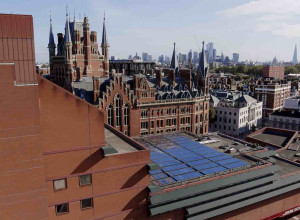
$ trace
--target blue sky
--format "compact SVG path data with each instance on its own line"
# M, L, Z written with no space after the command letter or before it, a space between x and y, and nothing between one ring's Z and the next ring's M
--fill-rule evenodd
M48 55L47 47L49 31L49 11L52 11L54 33L64 32L65 10L67 3L72 17L75 9L77 19L80 12L82 18L84 13L89 17L90 29L98 32L98 42L101 38L103 11L106 10L108 40L110 44L110 54L123 58L127 58L129 54L147 52L155 58L162 54L171 56L173 44L175 41L179 52L186 53L191 49L198 51L195 36L200 46L202 41L213 42L218 54L222 51L231 57L233 52L239 52L241 60L257 60L261 61L272 60L275 55L280 60L291 61L295 44L300 45L300 0L175 0L98 0L76 1L55 0L47 1L29 0L25 1L17 0L1 0L1 13L33 14L34 20L36 58L38 62L48 61Z

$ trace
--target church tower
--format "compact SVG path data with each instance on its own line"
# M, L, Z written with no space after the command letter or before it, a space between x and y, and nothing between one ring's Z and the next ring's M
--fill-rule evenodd
M170 66L170 68L175 70L175 74L177 75L179 70L179 66L176 52L176 44L174 41L174 47L173 51L172 58Z
M104 55L104 60L105 58L104 65L104 72L105 76L108 76L109 74L109 45L107 39L106 33L105 20L105 13L104 15L103 26L102 41L101 45L102 51L102 55Z

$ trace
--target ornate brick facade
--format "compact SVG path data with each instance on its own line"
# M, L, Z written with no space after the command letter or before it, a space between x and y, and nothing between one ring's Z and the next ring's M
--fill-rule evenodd
M50 18L50 34L48 47L49 49L49 57L51 77L52 81L70 91L73 91L73 81L79 81L84 77L101 77L108 76L109 68L109 55L108 50L109 46L107 42L105 24L105 18L103 25L103 34L101 46L102 50L102 56L98 49L97 32L93 31L90 31L89 22L86 16L83 21L76 21L75 19L71 22L67 12L66 16L65 33L66 34L58 33L58 45L55 44L52 29L52 21Z
M130 136L135 136L176 131L187 131L196 134L208 134L209 108L209 85L208 66L205 61L206 60L205 53L201 53L204 54L200 60L200 67L196 73L192 74L191 70L187 69L178 69L177 62L171 62L171 68L162 70L157 69L155 75L150 75L136 74L133 76L128 76L123 73L116 73L116 71L112 71L111 75L108 79L94 78L94 85L100 85L99 102L99 107L104 113L106 122L110 125ZM176 59L176 55L173 55L173 59ZM176 53L174 47L174 54Z

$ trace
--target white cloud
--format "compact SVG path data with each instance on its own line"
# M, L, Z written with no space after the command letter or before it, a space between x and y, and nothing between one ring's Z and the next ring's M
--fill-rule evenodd
M255 14L300 14L300 1L298 0L258 0L256 1L251 1L245 4L226 10L225 13L232 16L248 15Z
M264 31L271 32L272 34L287 37L287 38L300 37L300 23L298 24L291 21L298 17L300 13L300 0L251 0L251 1L242 5L228 9L223 12L226 16L231 17L238 17L245 16L248 20L252 20L255 24L254 30L259 32Z

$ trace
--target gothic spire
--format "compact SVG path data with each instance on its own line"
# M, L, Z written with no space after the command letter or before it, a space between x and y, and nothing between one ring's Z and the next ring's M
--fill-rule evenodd
M204 40L202 43L203 45L202 52L200 57L198 71L197 70L198 74L202 74L202 77L205 78L206 78L206 77L208 73L208 66L207 62L206 53L204 47Z
M66 42L71 42L71 36L70 32L69 19L68 13L68 9L66 6L66 16L65 31L65 42L68 43Z
M103 45L108 44L107 39L106 33L105 20L105 10L104 12L103 27L102 42Z
M52 23L51 10L50 13L50 25L49 40L49 45L55 45L54 37L52 27Z
M175 73L177 73L179 68L177 56L176 51L176 44L174 41L174 46L172 58L170 66L170 68L175 69Z

